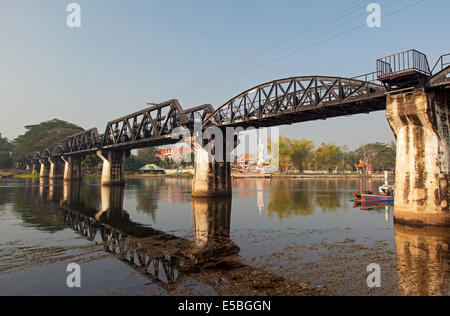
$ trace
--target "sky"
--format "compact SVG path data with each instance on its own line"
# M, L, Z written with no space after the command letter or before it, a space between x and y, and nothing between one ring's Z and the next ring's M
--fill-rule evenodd
M438 57L450 51L450 41L448 41L450 0L376 0L381 8L381 28L371 28L366 25L368 0L318 0L314 1L292 0L267 1L263 0L129 0L79 0L75 1L55 0L1 0L0 6L0 132L11 140L25 132L25 126L56 118L77 124L86 129L97 127L102 133L107 122L144 108L146 103L177 99L185 109L209 102L216 109L233 97L250 88L265 82L286 77L315 75L349 77L375 71L377 58L414 48L427 54L430 64L434 64ZM395 139L385 117L385 111L375 113L304 123L281 127L280 132L283 136L312 139L316 144L331 142L355 148L362 144L379 141L389 142ZM81 28L69 28L66 23L68 13L65 8L73 1L81 6Z

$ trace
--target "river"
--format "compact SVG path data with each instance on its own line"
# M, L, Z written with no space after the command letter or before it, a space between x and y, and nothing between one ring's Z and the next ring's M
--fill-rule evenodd
M70 184L59 181L32 179L0 180L0 295L223 295L227 294L250 295L263 286L231 287L229 280L239 281L242 276L232 274L233 269L244 266L248 273L270 273L271 277L334 295L449 295L449 230L394 225L392 205L366 210L353 206L352 192L367 190L376 191L381 181L364 179L233 179L233 197L228 199L191 199L192 180L188 178L162 178L128 179L125 187L102 187L96 179ZM81 268L81 288L69 288L66 283L69 263L78 263ZM381 287L369 288L367 280L370 273L367 269L373 263L380 267ZM272 295L287 293L273 288Z

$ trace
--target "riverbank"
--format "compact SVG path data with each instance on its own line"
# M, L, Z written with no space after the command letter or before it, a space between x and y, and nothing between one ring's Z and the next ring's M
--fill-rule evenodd
M257 179L261 178L268 179L384 179L384 174L374 174L370 175L362 174L261 174L251 173L247 174L243 173L233 173L232 175L233 179ZM126 179L158 178L191 178L194 176L190 173L180 174L136 174L130 173L125 175ZM10 178L25 179L30 178L34 179L39 178L39 174L18 173L15 171L0 171L0 178ZM83 176L86 179L101 179L101 173L96 173L94 174L87 174Z

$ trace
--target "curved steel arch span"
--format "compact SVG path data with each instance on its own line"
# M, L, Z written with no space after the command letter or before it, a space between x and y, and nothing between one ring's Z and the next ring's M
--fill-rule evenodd
M308 76L304 77L292 77L268 82L250 89L231 99L216 111L204 121L204 128L211 125L222 126L243 126L266 127L328 118L384 110L386 106L385 94L387 89L380 84L354 79L335 77Z

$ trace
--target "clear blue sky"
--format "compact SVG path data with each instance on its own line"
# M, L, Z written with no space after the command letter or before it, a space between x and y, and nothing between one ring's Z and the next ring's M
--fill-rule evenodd
M157 102L177 97L185 108L209 102L216 108L244 90L270 80L292 76L317 75L353 76L375 70L375 58L413 48L426 52L431 64L442 54L450 52L449 29L450 0L426 0L407 9L396 11L415 3L419 0L379 0L382 10L382 28L361 27L350 32L346 31L365 23L368 12L364 9L370 1L345 0L339 1L267 0L167 0L161 1L77 0L81 7L82 25L81 29L69 29L66 25L66 5L74 1L54 0L2 0L0 4L0 107L0 132L12 139L25 131L23 126L57 118L78 124L85 128L97 127L102 133L107 121L143 108L147 102ZM306 123L281 128L281 133L286 136L312 139L318 144L325 142L335 142L355 147L362 143L394 140L383 112L373 114Z

